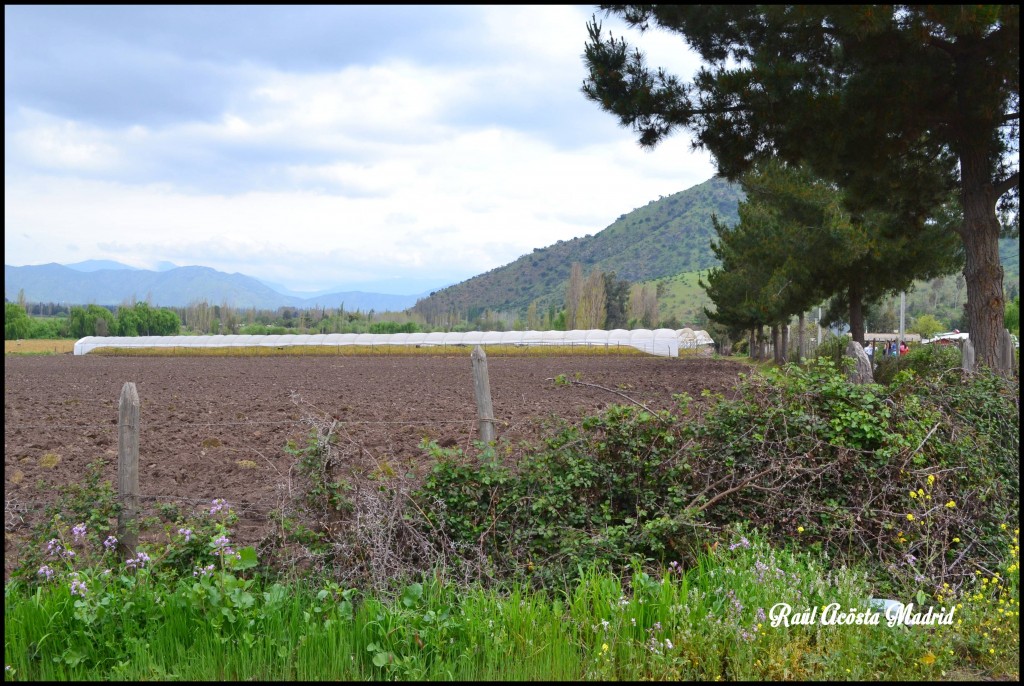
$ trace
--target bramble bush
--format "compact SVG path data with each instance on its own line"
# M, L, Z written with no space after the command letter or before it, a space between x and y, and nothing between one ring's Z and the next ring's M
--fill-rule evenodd
M464 545L480 547L496 576L530 575L544 582L575 575L579 563L620 561L634 555L653 561L682 558L716 542L716 532L732 522L750 522L775 543L817 550L872 567L880 590L912 592L943 583L961 585L979 568L994 568L1003 543L1000 525L1019 519L1019 384L987 373L920 375L946 366L944 360L922 356L921 362L899 372L890 386L849 384L838 366L823 357L803 368L792 365L743 380L737 399L718 398L700 417L689 416L685 396L675 411L651 412L632 406L616 406L577 425L562 424L551 438L522 457L515 469L501 465L485 447L474 460L457 451L428 446L438 463L415 497L432 527Z

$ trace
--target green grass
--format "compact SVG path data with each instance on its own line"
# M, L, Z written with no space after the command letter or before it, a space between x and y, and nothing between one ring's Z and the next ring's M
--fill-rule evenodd
M685 272L672 276L650 281L643 284L654 286L664 283L664 293L658 298L660 322L674 318L682 326L697 328L694 323L698 315L702 315L705 306L713 310L713 305L705 292L698 284L699 277L707 274L707 270L701 271Z
M78 572L89 588L83 597L70 594L70 567L33 590L20 581L5 587L5 673L8 680L585 680L907 680L981 677L1019 677L1018 553L1012 550L998 576L987 577L942 598L927 598L925 604L958 605L953 626L888 627L883 616L878 626L797 625L772 627L769 614L776 603L788 603L797 611L831 603L866 611L871 589L863 574L831 565L826 558L769 548L755 533L736 530L732 544L704 553L690 570L673 567L654 573L635 563L632 574L622 578L596 568L584 570L577 584L564 589L458 587L439 576L404 586L386 597L369 596L328 582L258 580L230 568L202 577L172 578L155 570L126 571L110 559Z

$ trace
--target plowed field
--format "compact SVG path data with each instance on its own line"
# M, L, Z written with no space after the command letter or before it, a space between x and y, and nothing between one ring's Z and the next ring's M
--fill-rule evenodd
M53 499L56 485L83 481L89 462L104 460L104 475L116 486L118 400L124 382L135 382L141 402L140 491L148 508L161 501L199 505L223 497L242 515L241 536L257 537L269 511L287 499L295 458L283 449L289 439L303 444L311 426L304 419L338 421L336 430L368 467L386 464L397 471L420 470L430 463L420 445L425 437L447 446L470 447L478 432L469 352L464 358L412 356L348 357L205 357L176 358L62 356L5 357L5 578L43 505ZM701 389L732 395L740 372L750 369L742 363L698 358L678 359L626 356L576 356L572 357L490 357L489 372L499 439L515 444L540 437L543 424L553 418L576 419L612 404L629 403L620 393L655 410L673 405L672 395L687 391L699 404ZM557 385L551 380L558 375L603 387Z

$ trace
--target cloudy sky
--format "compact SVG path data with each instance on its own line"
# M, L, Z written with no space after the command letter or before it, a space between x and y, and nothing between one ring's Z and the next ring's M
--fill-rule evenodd
M579 93L585 74L582 55L591 8L578 6L480 7L196 7L77 7L5 6L5 263L15 265L109 259L148 269L163 261L244 273L300 291L331 289L413 294L461 281L554 242L600 231L625 212L702 182L715 174L710 156L692 151L689 138L680 134L653 151L640 150L634 135ZM699 63L677 38L655 32L640 36L599 15L616 35L626 34L656 62L688 77Z

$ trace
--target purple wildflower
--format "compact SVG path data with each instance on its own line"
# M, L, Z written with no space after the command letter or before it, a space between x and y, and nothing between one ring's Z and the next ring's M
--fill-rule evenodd
M128 569L139 569L144 568L146 564L150 562L150 558L146 552L139 551L134 558L130 558L124 562Z
M230 556L235 554L235 551L229 546L230 540L228 537L221 535L213 541L215 548L212 552L217 556L227 555Z
M85 522L80 523L72 528L72 532L75 542L78 543L82 541L85 538L87 530Z
M54 570L47 565L42 565L38 571L37 574L45 577L45 580L49 581L54 575Z
M210 574L215 570L215 565L212 564L205 567L198 567L194 570L193 575L195 577L205 576Z
M86 596L87 589L86 584L78 579L74 579L71 584L70 591L72 595L78 595L82 597Z
M103 545L108 551L112 551L118 543L118 539L113 535L109 535L104 541Z
M187 544L191 539L192 533L191 529L185 528L179 528L178 533L184 536Z
M740 547L749 548L750 546L748 539L742 536L740 541L729 546L730 551L734 550Z

